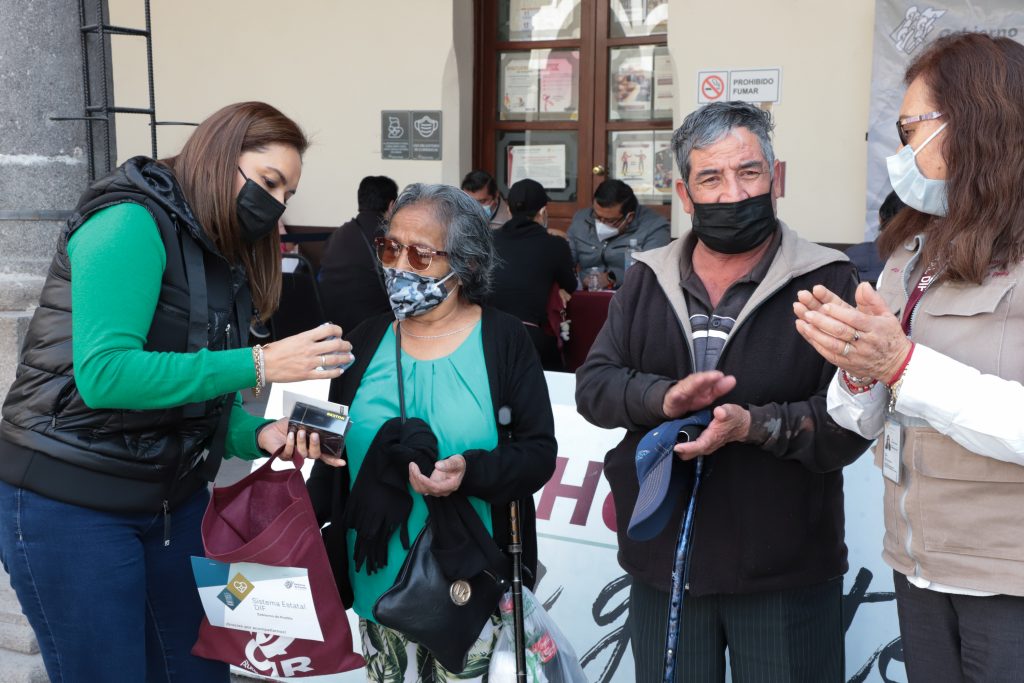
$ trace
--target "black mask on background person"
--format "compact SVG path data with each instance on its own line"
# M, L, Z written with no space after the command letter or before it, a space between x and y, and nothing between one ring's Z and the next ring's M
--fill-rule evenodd
M261 186L247 177L240 167L239 171L246 180L237 197L236 204L236 209L240 225L242 238L246 243L251 244L268 235L277 229L278 222L285 211L286 207Z
M719 253L734 254L746 252L758 246L774 233L778 224L772 204L771 189L767 193L735 202L711 203L693 203L694 211L692 218L693 230L701 241L709 248Z

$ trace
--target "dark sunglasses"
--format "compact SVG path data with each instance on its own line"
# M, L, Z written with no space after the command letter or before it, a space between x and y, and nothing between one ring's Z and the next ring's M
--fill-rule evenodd
M934 112L913 116L897 120L897 127L899 139L902 145L907 145L909 137L908 131L906 131L905 126L911 124L929 120L933 120L942 116L942 112Z
M391 238L381 236L374 239L374 245L380 262L386 267L395 267L399 260L402 251L407 249L407 256L410 266L415 270L422 271L430 267L433 257L437 256L448 257L448 252L415 245L405 245Z

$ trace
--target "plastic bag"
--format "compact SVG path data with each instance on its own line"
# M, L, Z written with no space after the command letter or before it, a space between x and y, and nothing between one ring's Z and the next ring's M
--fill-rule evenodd
M523 586L522 593L524 617L524 636L527 679L528 683L588 683L576 654L568 641L533 593ZM489 683L516 683L516 664L512 592L507 591L499 604L502 622L500 632L491 659L488 676Z

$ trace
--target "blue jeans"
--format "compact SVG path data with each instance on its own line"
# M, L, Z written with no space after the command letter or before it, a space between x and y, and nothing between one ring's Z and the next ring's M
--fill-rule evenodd
M196 640L203 612L191 570L190 555L204 555L199 527L210 495L205 488L171 511L170 545L165 547L163 513L107 513L67 504L0 481L0 557L23 609L36 635L51 682L118 683L228 683L228 664L197 658L189 653Z

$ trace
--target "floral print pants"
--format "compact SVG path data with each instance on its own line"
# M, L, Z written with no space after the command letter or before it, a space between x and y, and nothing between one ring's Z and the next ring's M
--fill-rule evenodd
M399 632L362 618L359 622L363 651L366 661L367 680L376 683L447 683L451 681L486 683L491 656L500 630L500 619L494 616L485 625L480 635L468 653L466 667L461 674L452 673L435 661L426 648L409 640Z

